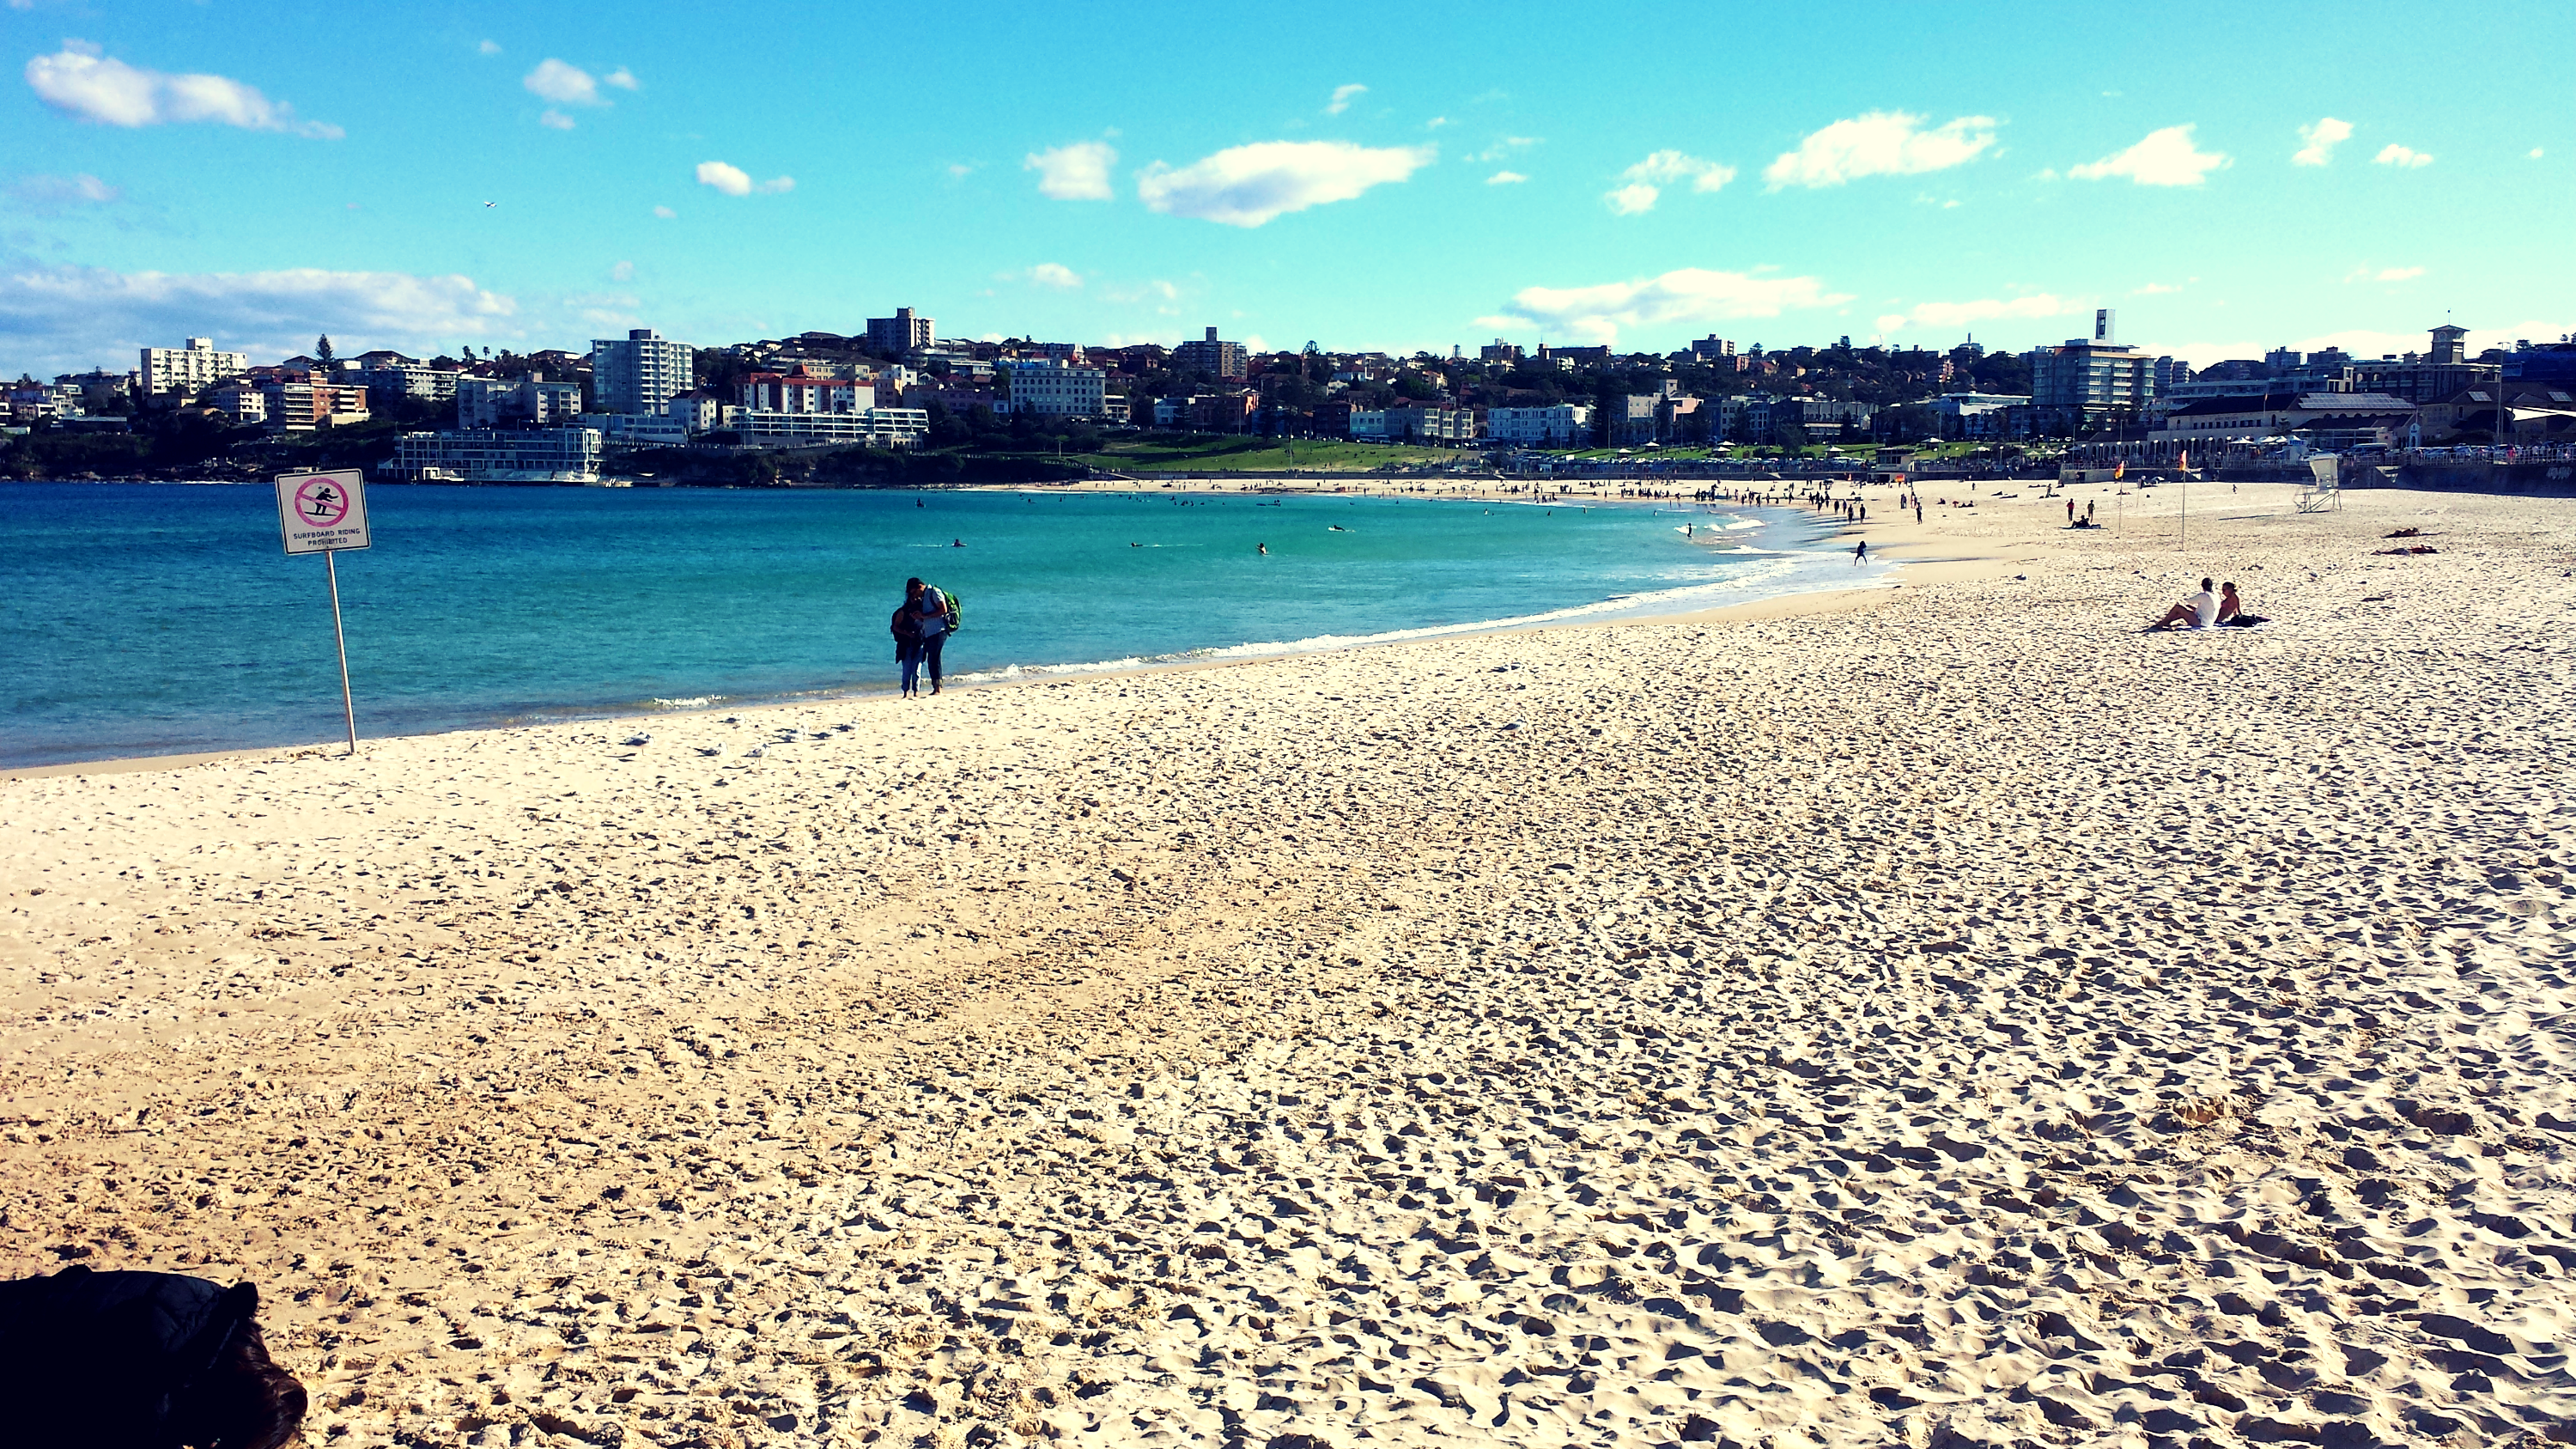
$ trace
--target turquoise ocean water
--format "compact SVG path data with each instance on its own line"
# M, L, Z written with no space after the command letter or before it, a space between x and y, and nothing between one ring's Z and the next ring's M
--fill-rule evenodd
M1795 510L1330 498L1261 499L1160 489L1129 494L378 487L369 490L374 549L338 559L360 734L381 735L892 689L897 675L886 623L908 575L957 591L967 625L945 654L951 681L1315 649L1465 629L1675 611L1853 580L1849 559L1824 545L1828 523ZM323 560L283 557L268 485L0 484L0 766L322 741L342 730Z

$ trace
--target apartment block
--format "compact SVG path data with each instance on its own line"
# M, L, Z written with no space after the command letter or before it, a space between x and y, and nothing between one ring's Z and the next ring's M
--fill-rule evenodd
M210 338L190 337L182 349L140 348L139 380L145 395L174 394L182 400L192 398L199 392L227 378L249 371L247 354L214 350Z
M746 445L761 447L798 447L865 445L892 448L912 447L926 437L929 423L927 409L872 408L852 413L797 413L746 410L736 413L732 425Z
M583 427L537 429L491 429L406 433L398 439L395 457L383 471L395 479L424 482L529 483L585 483L597 481L603 441L599 430Z
M694 382L694 349L687 344L666 340L654 329L632 329L625 339L595 339L592 346L594 408L601 412L639 414L660 413L670 397L691 388Z
M1206 327L1204 340L1183 342L1171 353L1171 366L1176 371L1204 373L1219 380L1243 380L1248 374L1248 354L1241 344L1219 340L1217 327Z
M1104 413L1106 373L1100 369L1074 366L1050 360L1006 360L996 365L1011 412L1046 417L1096 418Z
M531 373L515 379L464 377L455 382L456 427L468 430L510 427L561 427L571 425L582 410L579 384L543 381Z
M789 373L759 372L744 375L737 381L738 406L747 411L810 415L863 413L876 407L875 384L854 379L815 375L801 368Z
M900 355L932 347L936 340L933 319L917 315L912 308L898 308L894 317L867 320L865 338L871 350L890 355Z

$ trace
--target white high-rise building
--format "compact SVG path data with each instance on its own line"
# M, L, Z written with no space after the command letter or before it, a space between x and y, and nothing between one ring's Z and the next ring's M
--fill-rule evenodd
M632 329L626 339L595 339L592 345L593 384L595 411L628 414L659 414L670 398L691 388L694 382L694 349L687 344L665 340L653 328Z
M183 349L141 348L141 387L145 394L177 393L185 399L229 377L248 372L247 354L212 350L211 338L191 337Z
M1039 359L1018 359L999 362L997 370L1004 381L1011 411L1036 416L1091 418L1100 416L1104 410L1106 374L1102 370Z

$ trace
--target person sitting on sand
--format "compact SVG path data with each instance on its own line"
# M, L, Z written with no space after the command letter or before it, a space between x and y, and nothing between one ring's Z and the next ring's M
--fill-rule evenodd
M2196 629L2212 627L2218 614L2219 604L2212 579L2204 578L2197 593L2176 604L2161 618L2147 627L2148 632L2175 626Z
M2242 599L2234 582L2227 582L2221 585L2223 597L2215 623L2220 627L2251 627L2267 622L2266 618L2250 615L2244 611Z
M257 1323L258 1291L247 1281L228 1288L207 1279L145 1271L97 1271L77 1264L54 1275L0 1283L0 1440L10 1444L84 1446L90 1449L178 1449L181 1445L235 1449L274 1449L301 1441L299 1431L308 1406L304 1386L272 1361Z

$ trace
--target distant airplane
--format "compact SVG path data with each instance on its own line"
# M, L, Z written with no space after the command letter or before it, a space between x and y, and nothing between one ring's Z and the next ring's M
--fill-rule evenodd
M497 202L487 201L483 203L486 208L492 208L496 206Z

